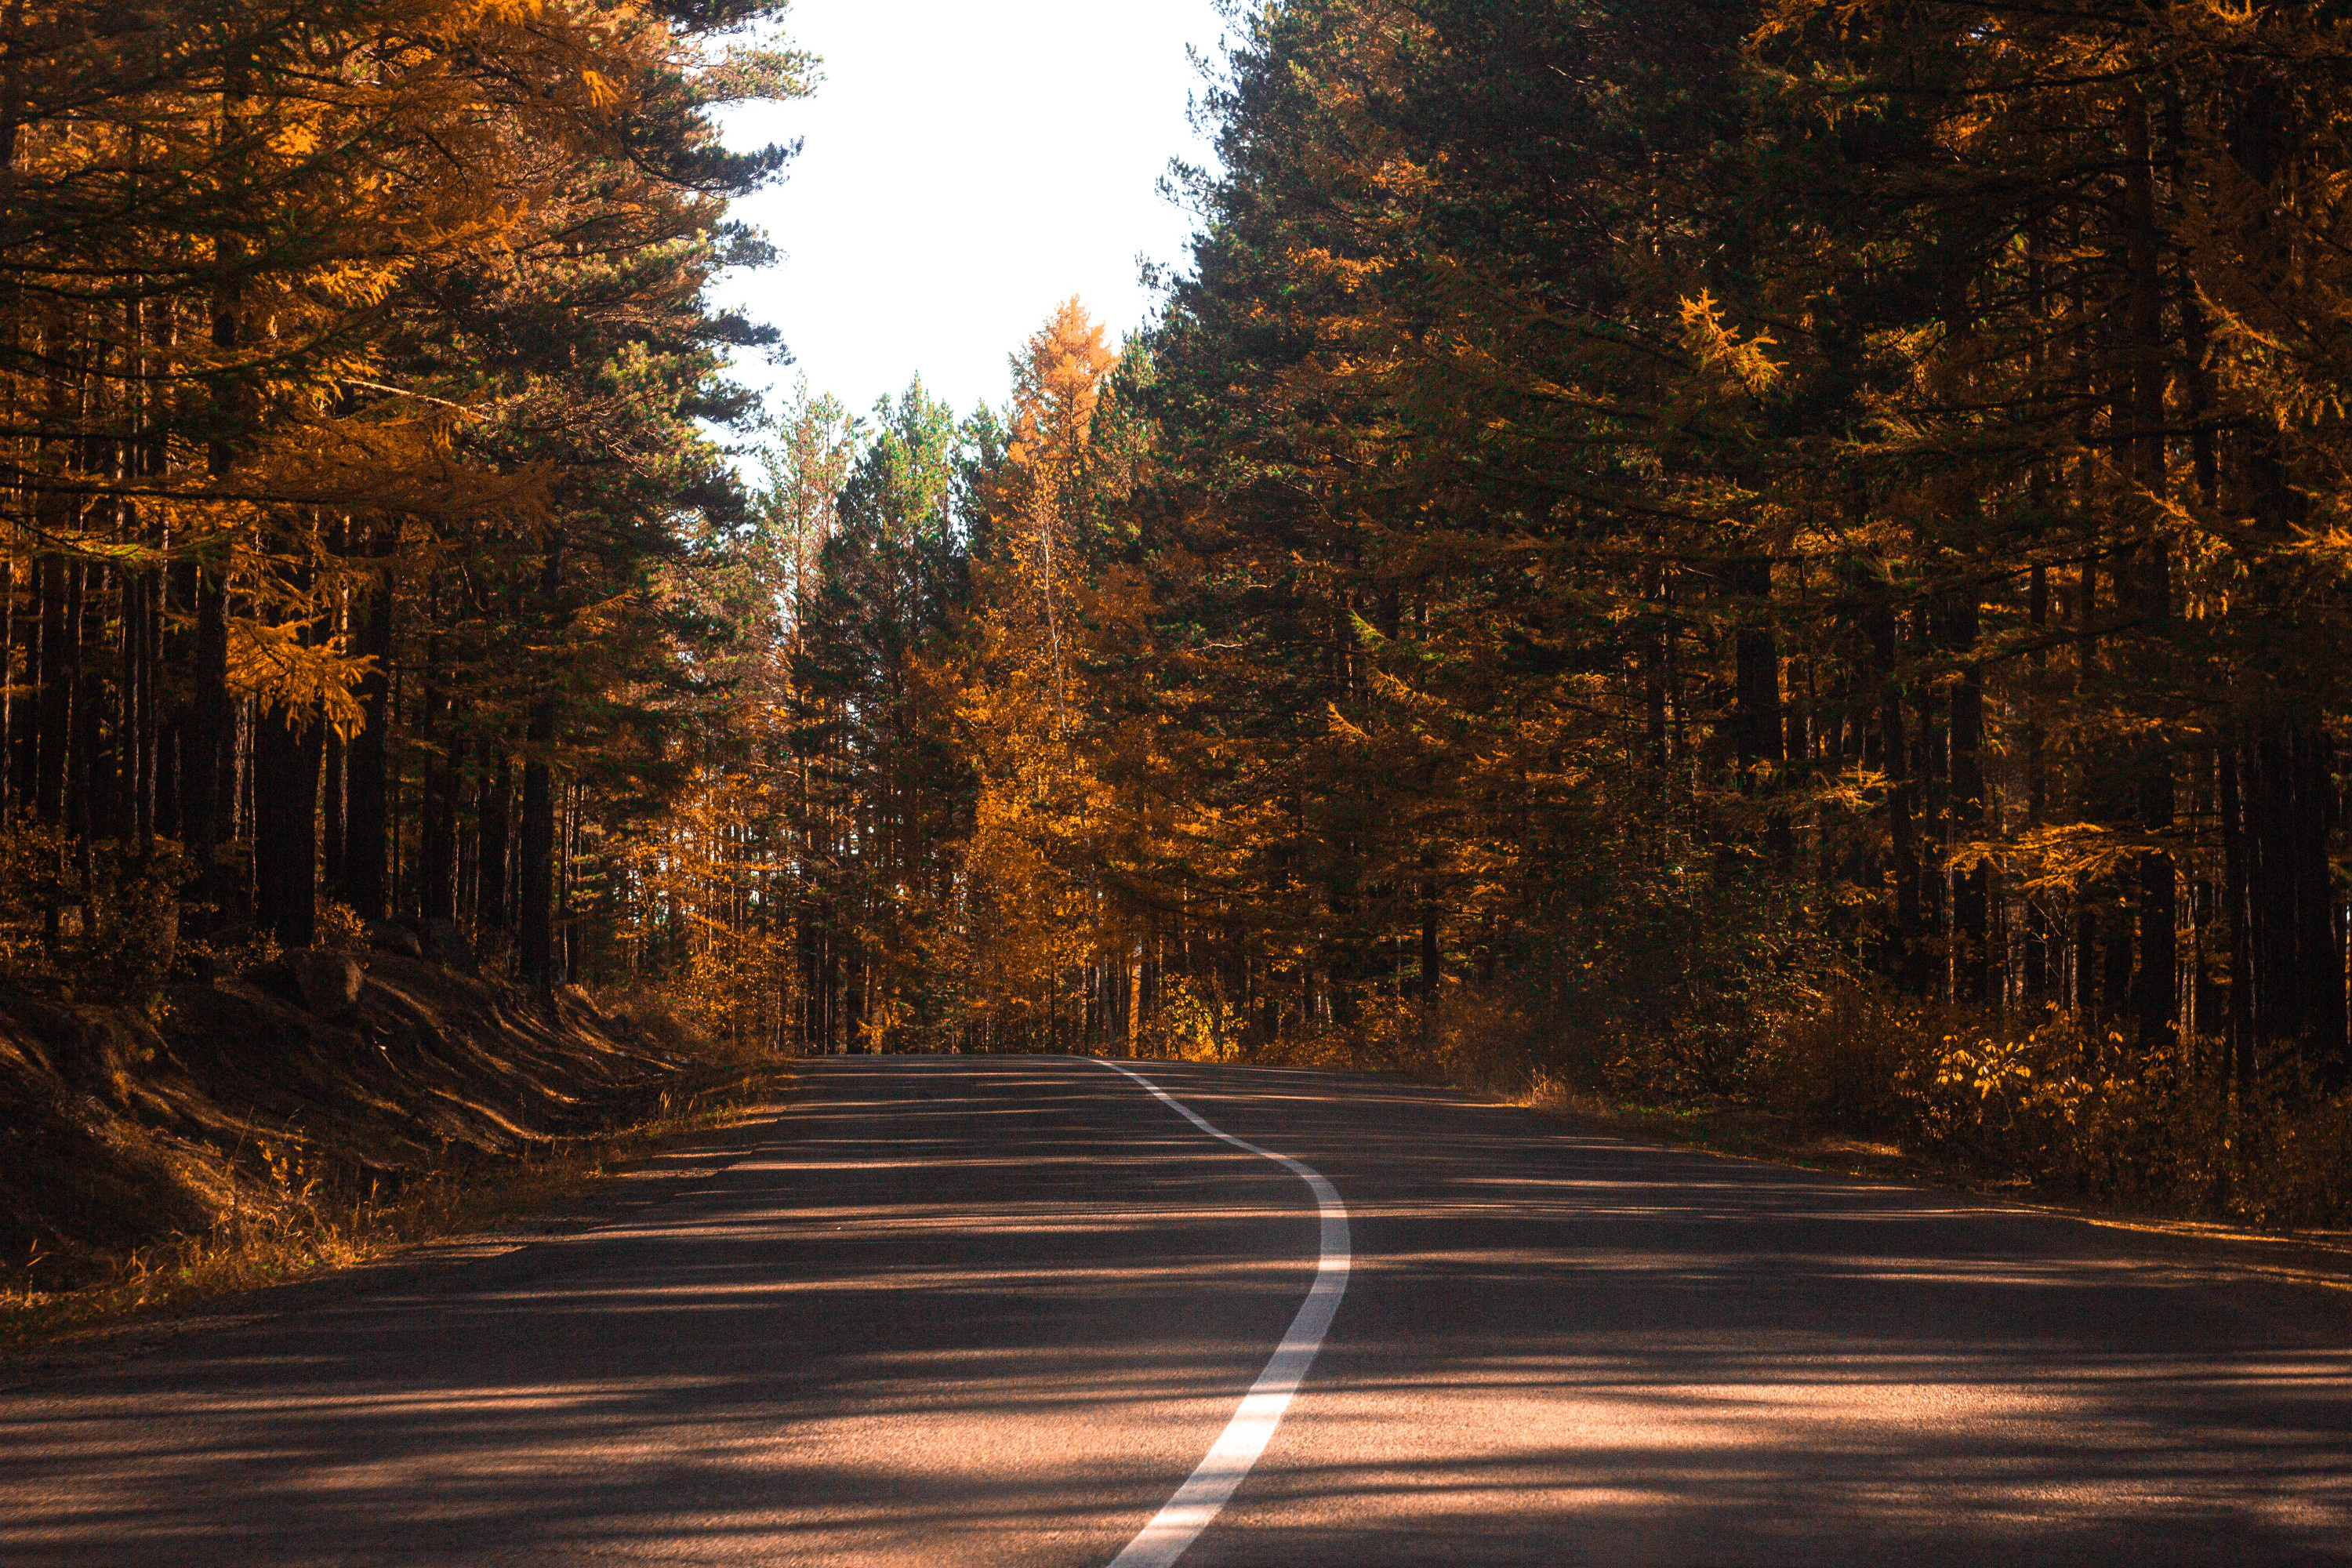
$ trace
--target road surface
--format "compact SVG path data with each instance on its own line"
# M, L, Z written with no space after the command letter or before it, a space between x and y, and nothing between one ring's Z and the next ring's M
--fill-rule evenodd
M214 1564L1108 1563L1131 1544L1225 1434L1317 1284L1345 1289L1295 1395L1183 1564L2286 1563L2352 1557L2352 1295L2237 1271L2222 1251L1898 1187L1629 1143L1462 1096L1335 1074L1136 1063L1213 1129L1319 1173L1345 1209L1346 1269L1333 1274L1332 1220L1298 1171L1205 1131L1124 1075L1083 1059L883 1057L811 1062L792 1105L600 1196L583 1226L488 1258L411 1268L183 1335L136 1359L37 1374L0 1392L0 1563L17 1568Z

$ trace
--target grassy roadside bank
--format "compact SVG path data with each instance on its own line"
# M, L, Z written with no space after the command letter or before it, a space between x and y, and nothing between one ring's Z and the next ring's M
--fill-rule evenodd
M1725 1099L1676 1105L1646 1102L1571 1089L1554 1079L1541 1079L1528 1090L1504 1097L1515 1104L1621 1135L1669 1145L1857 1176L1964 1185L1990 1195L2013 1194L2028 1186L2020 1178L1969 1174L1908 1152L1894 1142L1861 1136L1846 1129L1806 1123L1795 1118Z
M365 1265L507 1227L577 1197L693 1139L741 1123L787 1094L793 1080L788 1062L779 1058L767 1065L683 1078L647 1104L615 1108L606 1127L556 1139L509 1160L461 1152L410 1179L396 1197L341 1209L290 1191L278 1205L245 1212L205 1235L172 1237L131 1251L103 1277L68 1289L42 1289L36 1266L0 1276L0 1366L10 1359L131 1326L158 1322L226 1298Z
M408 952L332 955L326 977L262 969L166 987L143 1007L0 994L0 1355L118 1324L161 1318L214 1299L372 1261L497 1226L589 1189L606 1175L774 1101L788 1079L788 1063L766 1047L708 1038L657 995L641 992L601 996L570 986L549 997Z

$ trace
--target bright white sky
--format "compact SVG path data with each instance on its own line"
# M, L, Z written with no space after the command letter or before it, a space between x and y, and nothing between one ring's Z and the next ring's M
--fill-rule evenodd
M1187 101L1201 87L1187 45L1215 59L1221 25L1212 0L797 0L786 20L792 41L822 56L824 79L812 100L738 110L728 121L731 145L804 139L785 183L737 206L785 253L778 267L727 280L719 297L779 327L796 363L781 371L745 362L739 375L788 392L796 373L861 414L918 374L961 414L1009 395L1008 357L1061 300L1076 292L1116 338L1145 320L1155 301L1138 281L1137 256L1182 264L1192 220L1156 190L1171 157L1199 163L1207 152L1187 125Z

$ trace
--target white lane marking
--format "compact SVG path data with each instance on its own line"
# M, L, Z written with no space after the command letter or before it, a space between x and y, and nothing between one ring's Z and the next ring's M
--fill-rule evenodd
M1170 1568L1222 1510L1265 1449L1318 1353L1345 1291L1351 1262L1349 1225L1346 1209L1332 1184L1306 1163L1222 1131L1139 1073L1103 1058L1087 1058L1129 1077L1203 1131L1229 1144L1284 1166L1309 1186L1320 1211L1320 1257L1313 1285L1278 1347L1215 1444L1173 1496L1110 1564L1108 1568Z

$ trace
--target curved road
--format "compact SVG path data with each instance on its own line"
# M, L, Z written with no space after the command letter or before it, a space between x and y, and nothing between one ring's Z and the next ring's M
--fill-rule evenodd
M1301 1310L1330 1237L1313 1194L1291 1169L1212 1136L1102 1064L1062 1058L851 1058L807 1063L795 1104L599 1197L569 1230L485 1258L419 1265L277 1296L275 1313L201 1326L136 1359L46 1373L0 1392L0 1563L102 1568L151 1564L1108 1563L1207 1456ZM1628 1143L1459 1096L1335 1074L1136 1063L1214 1128L1320 1172L1346 1205L1353 1260L1328 1338L1255 1467L1181 1561L1205 1564L1537 1563L2278 1563L2352 1559L2352 1294L2236 1272L2226 1251L1895 1187Z

